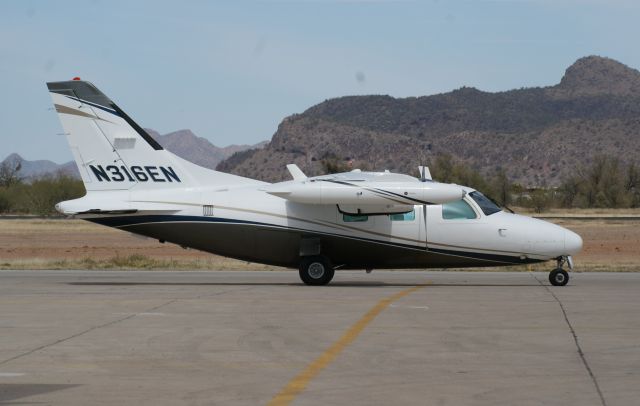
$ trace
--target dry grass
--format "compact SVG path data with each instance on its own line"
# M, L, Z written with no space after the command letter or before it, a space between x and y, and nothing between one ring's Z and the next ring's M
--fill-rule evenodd
M77 259L55 259L39 258L10 260L5 262L0 262L0 270L10 269L15 270L29 269L38 270L144 270L210 270L214 269L235 270L274 270L279 268L266 265L242 262L213 256L209 259L195 259L191 260L179 259L159 259L137 254L125 256L117 256L98 260L88 257Z
M510 208L517 213L532 216L540 216L545 217L549 216L553 217L558 216L558 217L569 216L583 216L587 217L592 216L607 216L611 217L622 216L640 216L640 208L610 209L605 208L597 209L583 209L575 208L571 209L563 208L552 208L540 213L536 213L532 208L514 207Z
M23 220L12 220L0 219L0 269L150 269L185 270L271 270L280 268L234 260L194 250L186 250L172 244L161 244L156 240L78 220L29 219ZM575 259L577 271L605 271L640 272L640 218L637 220L592 220L556 219L555 222L580 234L585 242L583 250ZM548 271L554 264L546 263L529 266L490 268L477 268L477 270L506 271L520 271L533 270ZM561 212L568 215L635 215L639 210L603 211Z
M45 231L52 231L61 233L76 232L88 232L93 233L99 230L104 233L120 233L120 230L105 227L101 227L92 223L83 220L56 218L50 219L43 218L23 219L4 219L0 217L1 234L10 233L24 233Z

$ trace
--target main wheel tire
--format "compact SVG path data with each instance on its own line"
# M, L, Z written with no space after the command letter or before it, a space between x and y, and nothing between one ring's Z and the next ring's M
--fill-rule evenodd
M301 280L308 285L326 285L331 281L334 275L334 269L330 261L326 256L317 256L303 257L300 262L299 273Z
M557 268L550 272L549 276L549 280L552 285L557 286L564 286L568 283L569 279L569 274L564 270L560 268Z

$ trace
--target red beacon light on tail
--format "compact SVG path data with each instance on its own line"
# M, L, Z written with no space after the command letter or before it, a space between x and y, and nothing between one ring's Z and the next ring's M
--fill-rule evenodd
M82 79L79 77L75 77L71 80L75 81L79 81Z

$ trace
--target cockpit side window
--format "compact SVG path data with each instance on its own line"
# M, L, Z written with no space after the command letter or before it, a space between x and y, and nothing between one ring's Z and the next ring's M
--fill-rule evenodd
M469 204L463 200L442 204L442 215L443 219L447 220L470 219L474 219L478 217L475 212Z
M485 215L489 216L490 215L501 211L501 208L488 198L481 193L476 191L469 194L472 199L476 202Z

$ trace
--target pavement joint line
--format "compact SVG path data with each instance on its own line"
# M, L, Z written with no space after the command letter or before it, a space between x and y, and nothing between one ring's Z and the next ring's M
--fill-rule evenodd
M62 338L50 343L46 344L40 346L4 360L0 361L0 366L4 365L15 360L29 355L36 352L56 345L91 332L95 330L113 325L128 320L140 314L138 313L151 312L176 301L179 299L173 299L149 309L139 312L133 313L125 317L107 322L84 330L66 337Z
M201 294L194 297L182 298L175 298L140 312L132 313L127 316L95 326L89 328L74 334L40 346L16 355L7 359L0 361L0 367L12 361L29 355L39 351L56 345L81 336L101 328L108 327L135 317L145 313L151 313L161 308L181 300L196 300L208 296L215 296L239 290L235 289L233 290L228 290L211 294ZM249 290L247 289L239 289L242 290Z
M562 302L552 290L548 286L544 284L531 272L531 275L555 300L558 304L562 312L565 321L573 337L579 356L593 383L602 405L603 406L607 406L607 404L602 391L599 385L595 375L587 360L584 352L579 342L578 336L568 317L566 310Z
M283 389L272 398L267 406L284 406L288 405L302 392L303 392L311 380L317 376L321 371L334 361L341 352L356 339L365 328L384 310L392 303L432 283L428 282L404 290L382 299L353 325L336 341L332 345L313 361L301 372L288 382Z

